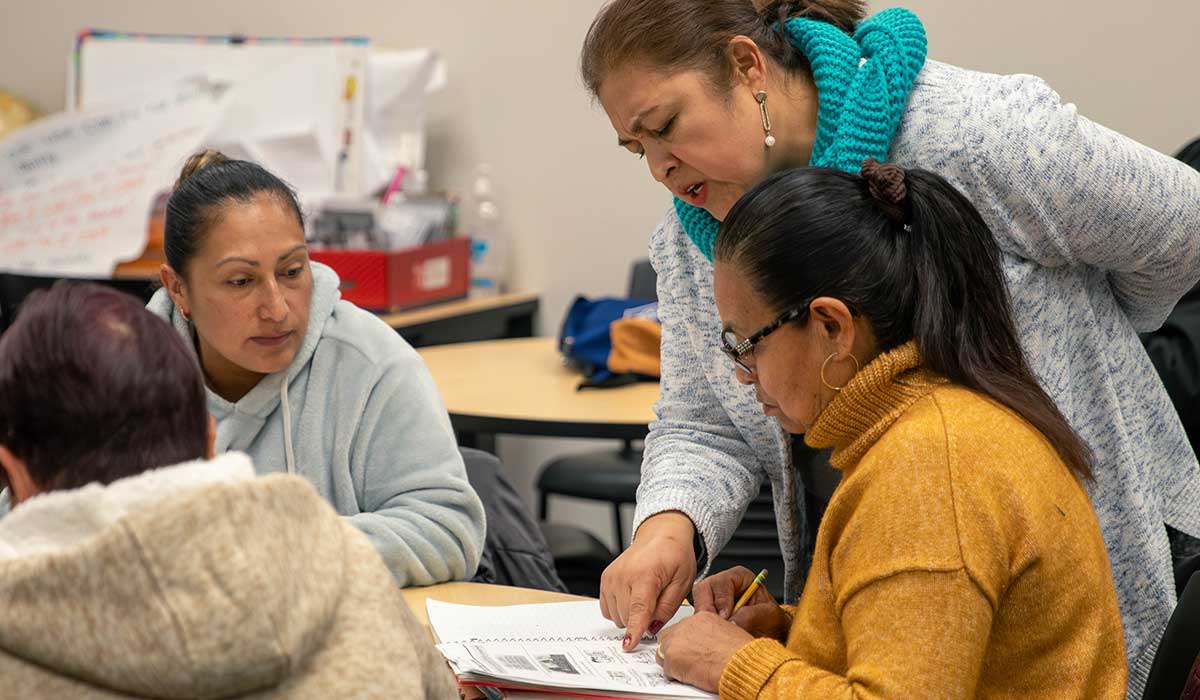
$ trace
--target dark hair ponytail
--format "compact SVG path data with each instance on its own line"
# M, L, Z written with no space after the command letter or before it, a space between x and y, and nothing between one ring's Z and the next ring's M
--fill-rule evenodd
M723 222L714 246L714 258L732 265L774 312L781 312L817 295L841 299L854 312L868 318L881 352L914 340L926 366L955 383L982 393L1019 414L1044 435L1070 469L1082 479L1091 479L1091 452L1038 383L1022 352L1001 267L1000 251L986 223L968 199L937 174L922 171L875 165L863 168L866 178L832 169L804 168L774 174L738 200Z
M294 191L283 181L256 163L228 158L218 151L206 150L192 155L184 165L167 203L164 227L164 250L169 265L179 274L184 274L187 263L195 256L206 233L219 218L221 206L231 201L247 203L260 193L266 193L276 197L292 211L303 228L304 219Z

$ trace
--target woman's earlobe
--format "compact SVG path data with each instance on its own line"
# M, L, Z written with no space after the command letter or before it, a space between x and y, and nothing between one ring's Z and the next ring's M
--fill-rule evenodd
M819 297L810 303L811 322L821 324L819 327L829 341L843 351L848 351L854 344L856 331L853 313L845 303L838 299L830 297Z
M190 313L183 302L185 295L182 287L183 283L179 275L167 263L160 266L160 280L163 287L167 292L184 318L190 321Z
M13 454L9 449L0 444L0 471L3 475L3 480L9 490L11 505L16 505L40 493L41 489L37 485L29 472L27 463Z

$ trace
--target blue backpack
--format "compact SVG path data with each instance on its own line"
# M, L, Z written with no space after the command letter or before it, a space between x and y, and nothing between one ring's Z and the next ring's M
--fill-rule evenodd
M579 295L572 303L563 322L558 339L559 350L568 366L581 372L586 378L579 388L617 386L636 382L641 378L632 374L617 374L611 371L607 364L612 348L609 330L612 323L629 315L632 309L635 314L642 307L654 306L654 300L605 297L591 300Z

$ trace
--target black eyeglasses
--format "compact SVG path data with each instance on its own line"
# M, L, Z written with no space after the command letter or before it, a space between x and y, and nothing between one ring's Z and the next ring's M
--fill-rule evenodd
M756 345L773 332L785 324L792 321L806 316L808 311L808 302L781 315L776 320L765 326L745 339L741 339L731 330L724 330L720 338L722 351L741 369L750 375L755 371L741 359L751 353Z

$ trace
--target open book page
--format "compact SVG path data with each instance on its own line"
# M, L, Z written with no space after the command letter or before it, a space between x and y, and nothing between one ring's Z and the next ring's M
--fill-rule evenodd
M626 653L621 650L619 640L565 640L548 642L471 642L439 645L438 647L462 681L494 681L503 686L586 691L590 694L619 696L710 699L715 695L666 679L655 658L657 643L642 644L635 652Z
M645 640L634 652L626 653L620 649L624 633L600 614L598 601L491 607L462 605L427 600L430 623L442 642L438 647L462 682L492 682L505 687L574 691L600 696L680 698L706 700L715 695L666 679L656 659L657 640ZM681 608L667 626L692 615L692 607Z
M429 621L440 642L446 643L472 640L582 638L594 639L605 638L623 639L624 631L601 615L598 601L578 601L554 603L500 606L479 606L458 604L428 599L426 603ZM693 608L682 606L666 626L690 616Z

